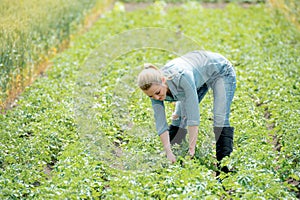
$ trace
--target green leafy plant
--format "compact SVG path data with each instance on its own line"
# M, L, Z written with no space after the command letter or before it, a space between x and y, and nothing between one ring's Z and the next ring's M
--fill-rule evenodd
M163 4L156 4L146 9L133 12L127 12L117 9L102 16L90 31L74 40L70 48L53 59L53 67L48 70L45 77L37 80L32 86L28 87L16 103L17 107L0 116L0 128L1 132L0 145L0 199L18 198L23 199L165 199L169 198L190 199L255 199L259 198L272 199L296 199L299 194L299 125L298 121L299 93L299 32L283 16L275 14L264 5L253 5L246 9L234 4L227 5L224 9L205 9L194 3L187 3L177 7L165 9ZM238 86L232 107L231 122L235 129L234 150L230 158L226 158L222 163L234 170L231 174L221 174L222 184L215 177L216 161L214 157L214 142L211 127L212 94L208 93L201 104L201 122L195 160L186 156L187 148L186 144L172 147L179 160L173 165L168 163L155 130L150 100L137 87L134 80L144 62L163 63L177 55L162 49L143 48L125 52L113 58L108 64L101 67L102 58L93 58L99 67L90 73L91 81L79 79L84 71L83 67L87 66L85 58L92 55L94 50L106 40L125 31L144 27L165 28L190 37L205 49L222 53L231 60L236 69ZM78 91L92 92L92 98L76 95ZM166 104L167 113L169 117L173 108L173 104ZM87 108L91 115L80 108ZM95 117L91 121L88 115ZM90 130L82 130L87 126ZM91 122L89 126L82 125Z

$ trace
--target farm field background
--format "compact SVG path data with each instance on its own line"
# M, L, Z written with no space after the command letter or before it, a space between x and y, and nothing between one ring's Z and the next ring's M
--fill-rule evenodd
M1 0L0 7L0 65L1 69L0 86L0 107L1 111L9 106L19 93L28 85L33 82L38 75L44 72L50 64L49 60L57 53L68 47L69 40L76 34L83 31L88 28L98 15L109 7L112 2L111 0L88 0L84 1L76 0L69 0L65 1L59 0L45 0L41 1L35 0L25 0L19 1Z
M37 79L15 102L15 107L0 116L0 199L7 199L117 199L279 199L299 199L300 164L300 141L299 137L300 91L299 76L300 62L300 34L298 29L279 12L275 12L266 4L255 4L244 7L234 4L228 4L223 8L203 8L200 3L190 2L176 6L168 7L164 2L157 2L144 9L126 13L123 4L117 3L112 11L104 14L87 33L72 40L70 47L52 59L53 65L42 78ZM143 64L148 62L162 64L176 56L176 52L170 50L194 50L187 43L177 46L176 40L165 41L164 34L180 38L187 42L191 41L201 48L221 53L233 62L237 73L237 89L232 108L231 122L235 128L234 153L222 162L235 170L228 176L222 174L222 184L215 179L216 162L214 156L214 145L211 121L212 114L211 93L207 95L201 105L201 123L195 159L191 160L186 156L187 145L173 147L179 159L174 165L169 164L164 156L160 141L155 131L151 103L136 86L135 79ZM124 46L134 47L134 41L155 37L164 48L124 48ZM172 112L172 104L167 104L168 113ZM169 44L169 49L165 48L164 44Z

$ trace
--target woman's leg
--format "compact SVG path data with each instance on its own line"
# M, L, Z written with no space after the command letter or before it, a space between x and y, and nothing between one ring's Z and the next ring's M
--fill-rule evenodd
M236 87L236 81L235 72L232 66L227 70L226 74L218 78L214 83L212 87L213 91L214 101L214 107L213 111L214 115L214 130L216 141L216 152L217 160L220 161L226 156L230 155L233 149L233 134L234 130L233 127L230 127L229 116L230 118L230 108L233 98ZM228 171L227 167L224 171Z
M213 110L214 116L214 127L230 127L230 123L229 119L230 115L230 108L234 95L236 87L236 76L233 67L229 67L226 73L222 76L215 80L212 86L213 93L214 99L214 106Z
M208 91L208 88L207 84L202 85L197 91L198 95L198 102L200 103Z
M230 123L229 119L230 115L230 108L234 95L236 87L236 79L234 69L231 67L224 76L219 77L214 83L212 87L213 91L214 101L214 106L213 110L214 116L214 127L230 127Z
M182 117L181 116L182 114L181 103L176 101L175 110L172 117L172 122L170 126L169 127L169 133L170 143L173 144L181 144L182 142L186 137L187 131L185 127L186 127L186 120Z

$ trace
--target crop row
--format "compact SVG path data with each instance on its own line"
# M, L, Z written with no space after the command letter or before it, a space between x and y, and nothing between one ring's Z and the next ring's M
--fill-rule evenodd
M102 16L91 30L74 41L69 49L55 57L53 66L43 78L37 80L16 102L18 106L1 116L0 125L1 134L0 145L0 182L1 198L70 199L95 198L142 199L192 198L227 199L296 199L299 194L300 169L299 162L299 104L299 32L284 17L273 12L264 5L252 6L246 9L235 5L229 5L222 9L205 9L196 3L187 3L177 7L165 9L162 4L157 3L147 9L128 13L116 9ZM187 147L185 143L181 148L173 146L179 161L171 166L165 158L159 139L155 132L150 102L135 85L135 78L143 63L149 62L162 64L176 56L176 52L160 48L134 48L121 52L117 50L129 46L135 47L137 39L144 38L133 34L133 38L117 39L126 31L130 33L150 26L159 31L168 30L180 36L190 38L205 49L222 53L232 61L236 69L238 86L232 107L232 125L236 128L234 150L232 156L223 162L236 171L227 177L222 173L223 183L219 183L215 178L214 142L210 119L212 115L211 92L206 96L201 105L201 121L199 139L197 146L196 159L190 160L185 157ZM171 47L177 41L167 40L163 36L155 38L162 45L167 42ZM167 113L171 112L172 104L167 104Z
M19 2L14 2L7 0L2 0L0 7L0 50L0 65L1 69L0 86L0 106L3 108L5 104L34 79L37 74L44 69L47 65L48 58L52 56L61 49L66 47L69 40L78 28L83 25L86 16L97 9L101 9L107 5L108 1L93 0L83 1L71 1L51 0L37 1L27 0ZM45 66L40 66L43 62Z

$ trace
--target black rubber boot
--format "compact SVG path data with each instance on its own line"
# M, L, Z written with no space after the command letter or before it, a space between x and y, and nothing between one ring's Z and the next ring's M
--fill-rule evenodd
M220 173L220 171L227 173L229 172L229 169L225 166L221 168L220 166L220 162L224 157L229 156L233 150L233 142L234 128L232 127L214 127L214 130L216 142L216 155L218 163L218 168L217 177Z
M184 129L176 126L170 125L169 128L169 136L171 145L176 144L180 144L185 140L187 132L187 129Z

